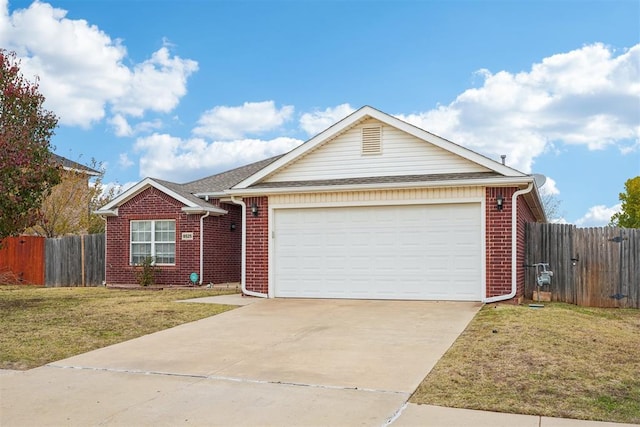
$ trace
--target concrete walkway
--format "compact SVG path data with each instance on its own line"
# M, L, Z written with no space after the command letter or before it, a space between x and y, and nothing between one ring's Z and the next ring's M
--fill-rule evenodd
M399 414L396 420L390 424L394 427L408 427L412 426L435 427L467 427L471 426L478 427L611 427L638 426L634 424L628 424L580 420L502 413L442 407L427 405L408 404Z
M407 399L480 308L478 303L385 301L258 299L230 295L203 301L244 306L222 314L60 361L25 372L8 372L0 377L0 426L89 426L93 425L126 426L212 426L327 425L408 426L489 425L558 426L587 425L573 421L406 404Z

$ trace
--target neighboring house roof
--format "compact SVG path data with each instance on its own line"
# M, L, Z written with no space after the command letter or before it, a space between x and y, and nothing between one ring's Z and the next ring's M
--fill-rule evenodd
M87 175L94 176L98 176L102 175L102 173L94 169L71 160L56 154L51 152L52 161L62 166L64 170L83 173Z

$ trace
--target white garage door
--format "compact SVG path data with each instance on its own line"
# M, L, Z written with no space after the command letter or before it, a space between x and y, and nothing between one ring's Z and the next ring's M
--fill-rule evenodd
M285 209L274 209L273 247L274 291L276 297L452 300L481 300L481 222L480 203L463 204Z

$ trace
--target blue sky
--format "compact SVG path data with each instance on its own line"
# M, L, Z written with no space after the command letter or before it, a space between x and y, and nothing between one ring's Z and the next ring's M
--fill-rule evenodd
M41 92L47 97L47 106L61 118L53 141L58 154L86 163L95 158L106 166L105 182L127 186L147 176L184 182L287 151L357 108L368 104L494 159L506 153L508 164L527 173L542 173L549 178L543 189L559 199L561 220L583 226L604 225L619 207L618 195L627 179L640 175L640 0L576 1L248 1L164 0L22 1L0 0L0 46L18 52L26 77L39 76Z

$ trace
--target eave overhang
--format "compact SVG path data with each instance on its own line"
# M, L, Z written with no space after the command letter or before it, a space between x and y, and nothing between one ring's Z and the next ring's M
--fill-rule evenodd
M214 207L205 207L196 206L192 207L183 207L181 210L187 214L204 214L208 213L214 216L219 216L224 215L228 213L228 211L220 208Z
M264 186L240 189L231 189L224 192L228 195L239 196L253 196L290 193L340 192L349 191L376 190L395 189L422 188L464 186L502 187L505 186L521 186L525 187L534 179L531 177L524 177L516 179L513 177L505 177L503 178L469 179L470 180L462 179L431 181L399 182L356 184L320 185L278 186L276 182L272 186Z
M102 209L94 211L93 213L100 216L105 217L113 217L118 216L118 210L117 208L115 209Z

